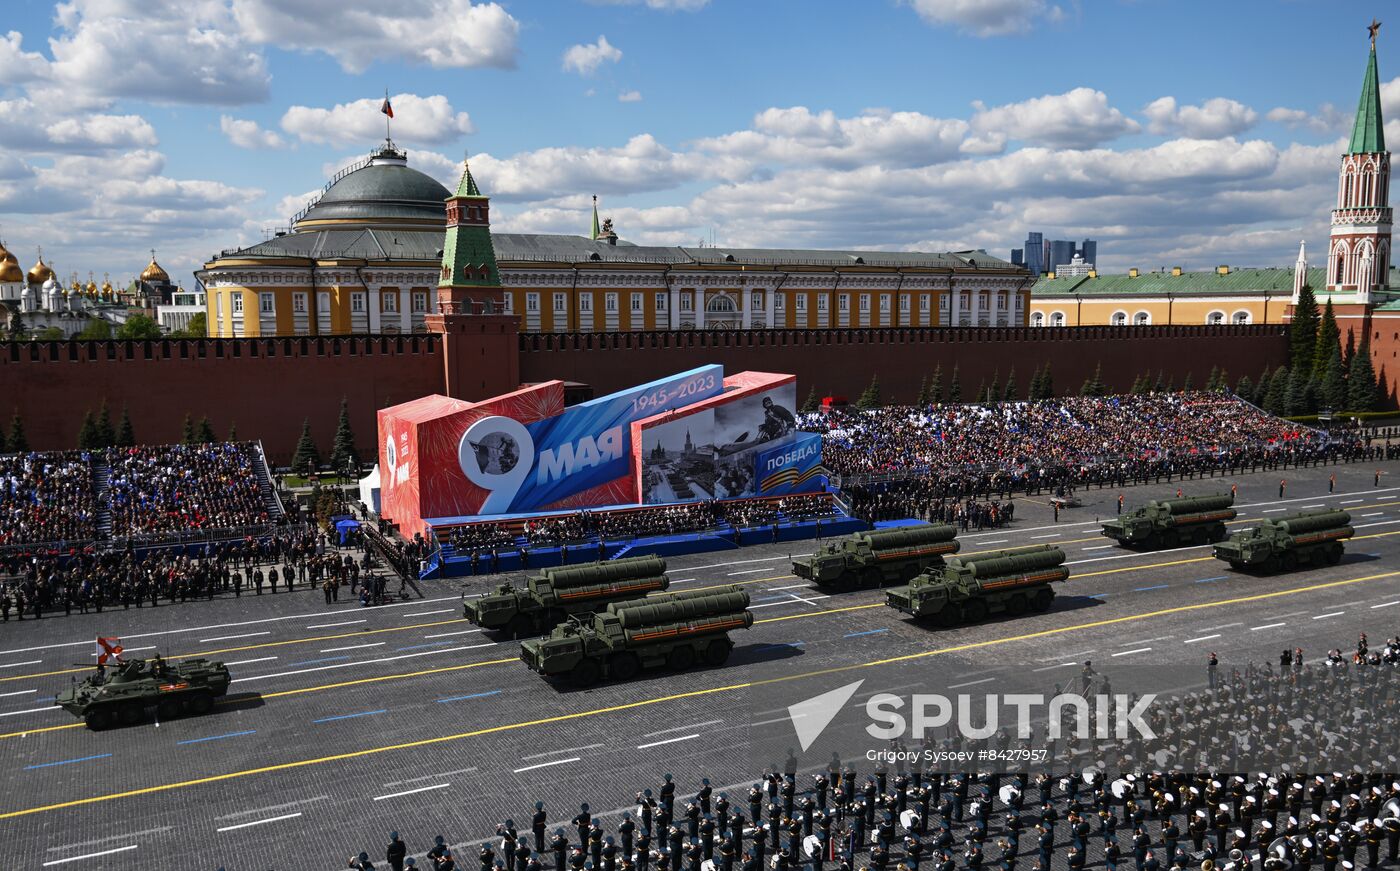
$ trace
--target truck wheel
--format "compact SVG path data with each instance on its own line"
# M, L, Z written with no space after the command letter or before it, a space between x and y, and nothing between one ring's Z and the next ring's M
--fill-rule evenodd
M1212 543L1218 543L1224 540L1227 536L1227 529L1222 525L1214 526L1211 532L1210 539Z
M143 706L139 703L132 702L124 705L119 711L119 716L123 725L131 726L141 723L145 717L145 712Z
M157 715L160 720L165 721L178 718L182 711L182 707L179 701L174 698L164 698L157 704Z
M616 680L625 681L630 680L636 676L640 670L640 665L636 655L630 652L621 652L612 656L608 664L609 677Z
M597 683L601 676L601 670L597 662L591 659L583 659L576 664L569 674L569 682L576 687L588 687Z
M1163 549L1171 549L1177 547L1178 543L1178 536L1175 530L1166 530L1161 533L1160 541Z
M212 697L208 692L200 691L189 697L188 704L188 710L193 714L199 715L207 713L212 710L213 704Z
M884 582L884 576L880 569L875 567L870 567L863 572L862 577L862 582L864 586L871 588L879 588L883 586Z
M1024 595L1016 594L1009 598L1006 605L1006 610L1009 616L1015 617L1023 615L1029 607Z
M1343 554L1343 547L1339 544L1333 544L1326 550L1326 559L1329 565L1337 565L1341 561Z
M512 637L518 640L536 637L537 635L534 621L530 618L524 615L517 615L512 619L508 625Z
M1053 604L1054 594L1050 589L1043 589L1036 592L1032 599L1031 605L1033 609L1038 612L1048 612Z
M1266 574L1272 574L1277 573L1280 569L1280 559L1276 556L1270 556L1262 565L1262 571Z
M1283 571L1288 572L1295 570L1298 566L1298 555L1292 551L1288 551L1282 555L1281 564Z
M950 628L955 627L961 623L963 618L962 610L961 606L949 603L934 618L937 625L944 628Z
M987 618L987 606L984 600L978 599L973 599L965 604L963 608L963 614L964 622L969 623L978 623Z
M693 667L695 659L695 650L688 644L682 643L672 649L667 658L666 666L673 671L683 671Z
M106 729L111 725L112 719L111 711L105 707L96 707L88 710L84 715L84 721L87 728L93 731L101 731Z
M1193 545L1197 545L1197 546L1206 544L1208 539L1208 533L1206 529L1199 527L1192 531L1191 540Z
M707 645L704 656L706 664L712 667L722 666L729 657L733 645L726 639L714 639Z
M1236 560L1229 560L1229 565L1231 566L1232 570L1239 571L1244 567L1244 563L1240 561Z

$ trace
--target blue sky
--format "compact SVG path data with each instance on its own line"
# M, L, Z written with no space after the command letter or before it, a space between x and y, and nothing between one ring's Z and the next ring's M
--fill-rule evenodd
M27 268L39 244L63 273L110 272L115 280L138 272L150 247L181 280L214 252L261 239L264 229L281 225L336 167L366 153L383 133L376 109L386 87L395 97L395 136L416 166L447 181L465 150L495 209L497 228L533 232L583 232L594 192L624 238L644 243L693 244L707 234L728 245L946 249L983 247L1004 258L1031 228L1057 238L1098 237L1102 268L1292 264L1300 238L1316 251L1324 244L1340 146L1355 108L1367 51L1365 24L1387 4L1168 0L532 0L295 0L8 0L0 40L0 235ZM1400 25L1380 31L1379 55L1387 117L1400 117Z

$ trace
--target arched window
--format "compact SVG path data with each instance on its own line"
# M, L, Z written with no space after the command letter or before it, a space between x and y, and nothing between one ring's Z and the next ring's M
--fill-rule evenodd
M1341 285L1344 279L1345 257L1344 252L1339 250L1335 258L1333 285Z
M1224 323L1225 316L1224 312L1216 310L1211 312L1207 315L1205 323L1208 325L1220 325Z
M1065 326L1065 314L1062 312L1053 312L1050 317L1050 325L1054 327L1061 327Z
M1353 174L1348 171L1343 178L1342 198L1340 207L1345 208L1350 207L1352 194L1353 182Z
M1232 323L1241 325L1251 323L1252 317L1250 312L1246 310L1241 310L1234 313L1231 318Z
M737 308L733 299L726 295L717 295L710 300L706 307L707 313L716 314L731 314L736 312Z
M1364 206L1369 206L1373 204L1372 193L1374 174L1369 166L1362 172L1360 194L1358 198L1359 202L1358 204Z
M1139 326L1151 325L1151 316L1149 312L1145 311L1140 311L1134 315L1133 324Z
M1128 316L1126 312L1122 311L1115 311L1111 317L1111 325L1116 326L1125 326L1127 323Z
M1035 327L1043 327L1045 320L1043 312L1034 312L1031 317L1031 325Z

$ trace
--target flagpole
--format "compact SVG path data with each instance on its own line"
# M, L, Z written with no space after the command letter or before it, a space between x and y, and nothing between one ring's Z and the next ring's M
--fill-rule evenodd
M385 112L386 122L386 144L392 144L392 141L390 131L390 127L391 117L388 112ZM387 86L385 89L385 104L388 105L388 99Z

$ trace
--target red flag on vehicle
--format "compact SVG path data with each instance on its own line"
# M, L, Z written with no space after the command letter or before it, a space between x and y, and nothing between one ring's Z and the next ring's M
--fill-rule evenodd
M111 658L120 663L123 650L119 638L98 636L96 640L96 654L99 665L106 665Z

